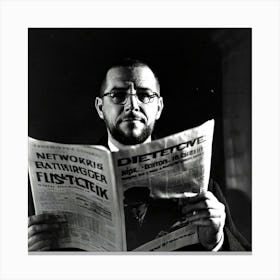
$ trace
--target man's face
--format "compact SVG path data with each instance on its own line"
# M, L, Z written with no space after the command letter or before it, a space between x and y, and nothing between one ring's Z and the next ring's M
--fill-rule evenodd
M148 67L140 66L135 68L119 67L113 68L108 71L105 84L104 93L107 93L117 89L125 89L130 93L124 105L114 104L111 97L108 95L101 98L97 97L96 100L96 108L100 117L105 121L108 130L111 136L120 143L126 145L131 145L144 142L151 134L153 130L155 122L160 116L163 106L163 102L161 97L155 97L151 103L144 104L138 100L135 94L140 89L148 89L159 94L159 87L152 71Z

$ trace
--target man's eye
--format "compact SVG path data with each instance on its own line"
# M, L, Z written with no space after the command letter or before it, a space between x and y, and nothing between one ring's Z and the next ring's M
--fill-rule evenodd
M138 92L137 95L139 99L146 99L150 97L152 95L148 92Z
M121 98L119 99L125 98L127 93L124 91L120 91L116 92L112 92L112 98Z

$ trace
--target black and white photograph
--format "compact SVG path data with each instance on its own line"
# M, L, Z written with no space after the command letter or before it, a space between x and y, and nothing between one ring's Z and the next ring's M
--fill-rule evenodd
M208 0L97 1L93 0L23 1L0 0L0 254L0 279L11 279L124 280L140 279L169 280L280 279L279 269L280 251L279 131L280 5L279 0Z
M64 28L29 28L28 33L28 134L32 139L29 149L29 175L31 183L29 187L28 251L52 251L81 249L87 251L131 251L152 240L154 244L143 247L141 251L251 251L251 72L251 48L252 30L248 28ZM114 152L111 163L107 155L93 150L79 151L70 144L84 146L101 145ZM212 133L207 131L200 125L212 119L215 123ZM201 128L182 135L176 134L196 127ZM207 146L213 146L212 152L207 156ZM126 156L116 153L122 150L128 150ZM185 226L175 231L182 220ZM139 150L129 151L129 147L136 146ZM49 148L50 142L57 143ZM173 139L163 138L172 135ZM46 144L35 140L44 140Z

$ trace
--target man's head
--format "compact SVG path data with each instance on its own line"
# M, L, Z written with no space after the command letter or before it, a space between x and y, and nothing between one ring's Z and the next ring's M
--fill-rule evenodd
M110 138L124 145L132 145L142 143L152 134L156 120L160 117L163 107L163 101L160 95L160 88L158 80L149 66L141 62L132 60L127 60L122 63L113 66L109 69L103 82L101 88L100 96L95 98L95 106L100 118L104 120Z

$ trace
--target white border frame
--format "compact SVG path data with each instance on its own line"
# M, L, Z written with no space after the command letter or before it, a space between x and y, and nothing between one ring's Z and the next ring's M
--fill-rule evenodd
M130 279L259 279L280 279L279 258L279 136L279 1L268 0L228 1L114 1L50 1L0 0L0 70L1 76L0 85L1 89L0 110L1 131L0 218L0 279ZM253 179L253 254L245 255L228 254L208 255L123 255L27 255L27 190L26 186L27 162L27 27L122 27L253 27L253 33Z

